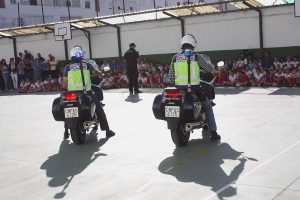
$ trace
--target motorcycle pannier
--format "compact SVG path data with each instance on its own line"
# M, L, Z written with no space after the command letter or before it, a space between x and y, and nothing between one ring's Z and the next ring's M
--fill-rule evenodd
M164 113L165 115L163 108L163 97L160 93L160 95L157 95L154 100L152 108L155 118L161 120L165 120L165 116Z
M53 116L56 121L64 121L64 114L62 105L60 103L60 97L56 98L53 102L52 107L52 112Z

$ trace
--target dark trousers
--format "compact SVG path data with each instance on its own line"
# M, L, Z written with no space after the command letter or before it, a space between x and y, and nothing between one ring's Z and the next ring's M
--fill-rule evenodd
M92 86L91 85L92 90L95 94L99 101L103 101L103 92L101 88L100 87Z
M138 71L136 70L127 70L127 74L129 83L129 90L130 92L137 91L139 90L138 85Z
M105 112L104 111L102 106L101 105L99 100L93 92L91 92L93 91L89 92L89 94L92 98L94 101L96 105L96 112L98 119L100 123L101 130L109 130L109 127Z
M209 128L210 131L216 131L217 129L216 123L212 106L208 97L207 96L206 92L208 92L204 89L199 87L201 86L197 85L191 87L192 91L194 92L201 102L202 106L204 107L204 111L205 111ZM211 89L210 87L209 89Z

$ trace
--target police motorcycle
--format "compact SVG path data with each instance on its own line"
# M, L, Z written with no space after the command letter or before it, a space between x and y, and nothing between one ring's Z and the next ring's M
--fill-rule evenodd
M84 78L82 65L80 65L81 73L83 81L84 89L83 91L67 91L61 92L60 97L54 99L52 106L52 112L53 116L56 121L64 121L65 128L70 130L72 140L74 143L79 145L84 143L86 138L86 133L92 128L97 128L99 124L95 110L96 110L96 105L92 98L87 94ZM97 64L93 61L85 60L84 62L94 65ZM102 70L107 73L111 68L107 67Z
M153 113L156 119L163 120L167 122L167 126L170 130L173 143L178 147L185 146L188 142L190 137L190 133L197 129L207 129L208 127L205 113L200 101L195 94L191 91L190 78L190 59L193 54L193 50L187 49L183 52L187 58L188 68L188 84L187 88L183 88L169 87L165 88L162 94L157 95L154 100L152 107ZM214 76L213 79L209 81L205 81L201 80L202 83L209 85L213 88ZM220 61L217 66L224 65Z

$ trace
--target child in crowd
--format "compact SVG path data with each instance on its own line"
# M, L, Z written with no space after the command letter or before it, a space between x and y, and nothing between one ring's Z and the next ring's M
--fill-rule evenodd
M24 80L21 80L20 86L18 90L19 93L26 93L27 92L27 88L26 84Z

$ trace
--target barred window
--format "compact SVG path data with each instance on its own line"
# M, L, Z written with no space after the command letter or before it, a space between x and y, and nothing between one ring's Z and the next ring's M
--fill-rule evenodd
M80 4L80 0L72 0L72 7L76 7L80 8L81 7Z
M85 1L85 8L90 8L90 1Z

